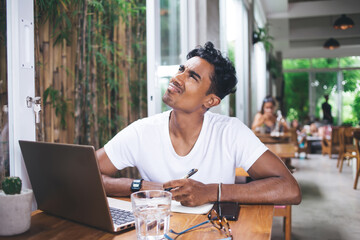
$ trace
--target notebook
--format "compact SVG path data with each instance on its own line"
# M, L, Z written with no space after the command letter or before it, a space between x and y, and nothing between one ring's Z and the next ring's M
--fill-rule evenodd
M95 153L95 149L91 146L67 144L50 143L26 141L19 140L19 142L32 187L39 209L47 213L111 232L116 232L133 227L135 224L130 201L129 202L111 198L107 198L102 182L101 175L98 165ZM121 211L118 213L111 213L114 211Z

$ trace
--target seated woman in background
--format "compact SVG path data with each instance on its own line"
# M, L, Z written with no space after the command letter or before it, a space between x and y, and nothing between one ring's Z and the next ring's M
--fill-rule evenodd
M277 120L277 116L274 113L275 105L275 101L271 96L267 96L263 101L261 109L261 111L256 114L251 128L254 131L260 132L269 133L275 128ZM281 117L280 124L280 131L287 131L288 129L285 119Z

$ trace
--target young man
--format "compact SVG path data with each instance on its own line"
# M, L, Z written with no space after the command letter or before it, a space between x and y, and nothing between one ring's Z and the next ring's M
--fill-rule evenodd
M120 196L125 196L139 190L160 189L172 188L173 198L188 206L195 206L219 200L224 201L236 201L241 203L278 204L299 204L301 200L301 195L299 187L296 181L280 159L267 149L252 132L238 119L212 113L207 110L219 104L222 98L234 90L237 81L234 68L230 61L222 57L220 51L216 50L211 42L207 42L204 47L198 47L190 52L184 65L180 65L178 73L171 79L167 90L162 100L174 110L169 111L147 118L136 121L121 131L101 149L97 151L97 155L107 195ZM125 178L114 178L110 177L118 170L129 166L136 166L144 180L136 180ZM255 181L245 184L234 184L236 167L243 167ZM198 172L189 179L182 179L191 168L197 168Z

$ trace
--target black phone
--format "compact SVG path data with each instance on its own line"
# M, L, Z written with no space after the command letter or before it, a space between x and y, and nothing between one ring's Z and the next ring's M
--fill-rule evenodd
M216 202L213 207L217 212L220 216L220 217L224 217L228 220L235 221L238 219L239 212L240 210L240 206L238 202Z

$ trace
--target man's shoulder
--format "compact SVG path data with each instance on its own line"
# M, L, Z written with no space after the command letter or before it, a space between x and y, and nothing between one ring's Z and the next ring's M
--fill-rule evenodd
M165 112L157 114L147 117L136 120L138 121L133 122L133 125L139 127L159 126L163 126L163 124L165 124L169 116L169 111L168 111L166 112Z
M212 125L220 125L224 126L224 125L232 127L235 126L242 127L246 127L246 126L239 118L223 115L216 113L211 112L207 112L206 115L211 126Z

